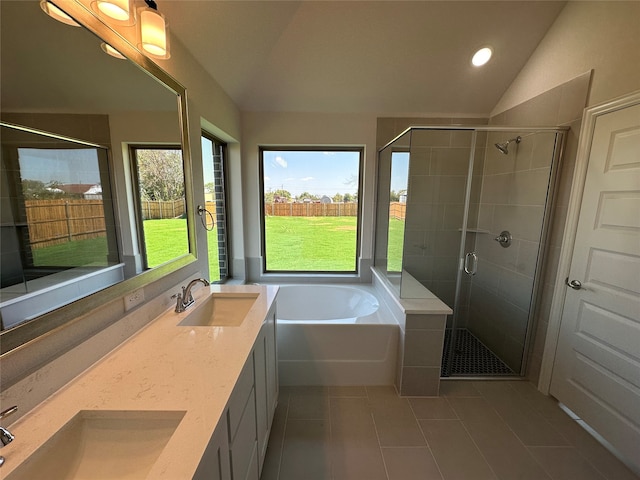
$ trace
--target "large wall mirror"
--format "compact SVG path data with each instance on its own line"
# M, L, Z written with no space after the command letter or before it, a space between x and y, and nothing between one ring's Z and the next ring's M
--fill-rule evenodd
M118 34L95 17L86 3L73 0L53 0L82 26L71 26L56 21L43 13L38 0L0 1L0 39L2 174L0 189L1 224L0 255L2 266L0 279L1 353L5 353L101 305L144 286L196 260L194 227L186 220L193 217L191 174L186 116L186 94L183 87ZM183 169L183 210L173 215L184 223L180 246L174 254L158 262L146 262L141 216L140 199L131 146L166 149L174 160L179 155ZM104 41L115 47L129 59L118 59L105 54L100 46Z

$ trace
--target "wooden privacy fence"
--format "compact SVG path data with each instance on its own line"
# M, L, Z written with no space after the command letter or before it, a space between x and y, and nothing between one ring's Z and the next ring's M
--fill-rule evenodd
M79 240L101 237L106 236L106 230L103 204L103 200L67 199L58 199L54 200L25 200L27 222L29 233L29 241L33 248L39 248Z
M404 220L406 215L406 203L394 202L390 202L389 209L389 218L393 218L399 220Z
M317 216L357 216L358 207L358 203L265 203L265 215L274 216L306 216L310 217Z
M154 219L168 219L180 217L186 215L186 207L184 198L171 201L141 201L141 207L143 220Z

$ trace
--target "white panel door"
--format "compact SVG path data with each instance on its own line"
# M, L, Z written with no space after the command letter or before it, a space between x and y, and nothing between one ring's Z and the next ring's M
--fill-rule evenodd
M583 196L568 281L574 281L574 289L567 285L550 393L565 404L606 439L631 462L640 465L640 103L597 116L594 127Z

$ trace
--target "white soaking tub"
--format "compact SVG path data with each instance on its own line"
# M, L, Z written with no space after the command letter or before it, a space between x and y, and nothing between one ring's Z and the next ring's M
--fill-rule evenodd
M277 338L279 362L279 381L281 385L393 385L396 371L399 325L381 300L377 297L375 289L369 285L311 285L281 285L277 298Z

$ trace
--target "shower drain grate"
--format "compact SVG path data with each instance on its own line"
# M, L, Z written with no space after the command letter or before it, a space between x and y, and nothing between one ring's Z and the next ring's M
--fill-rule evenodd
M481 342L472 334L467 329L458 329L456 333L456 344L453 352L453 359L448 358L449 346L451 339L451 330L447 329L445 333L444 348L441 375L445 377L448 370L450 375L516 375L516 373L503 362Z

